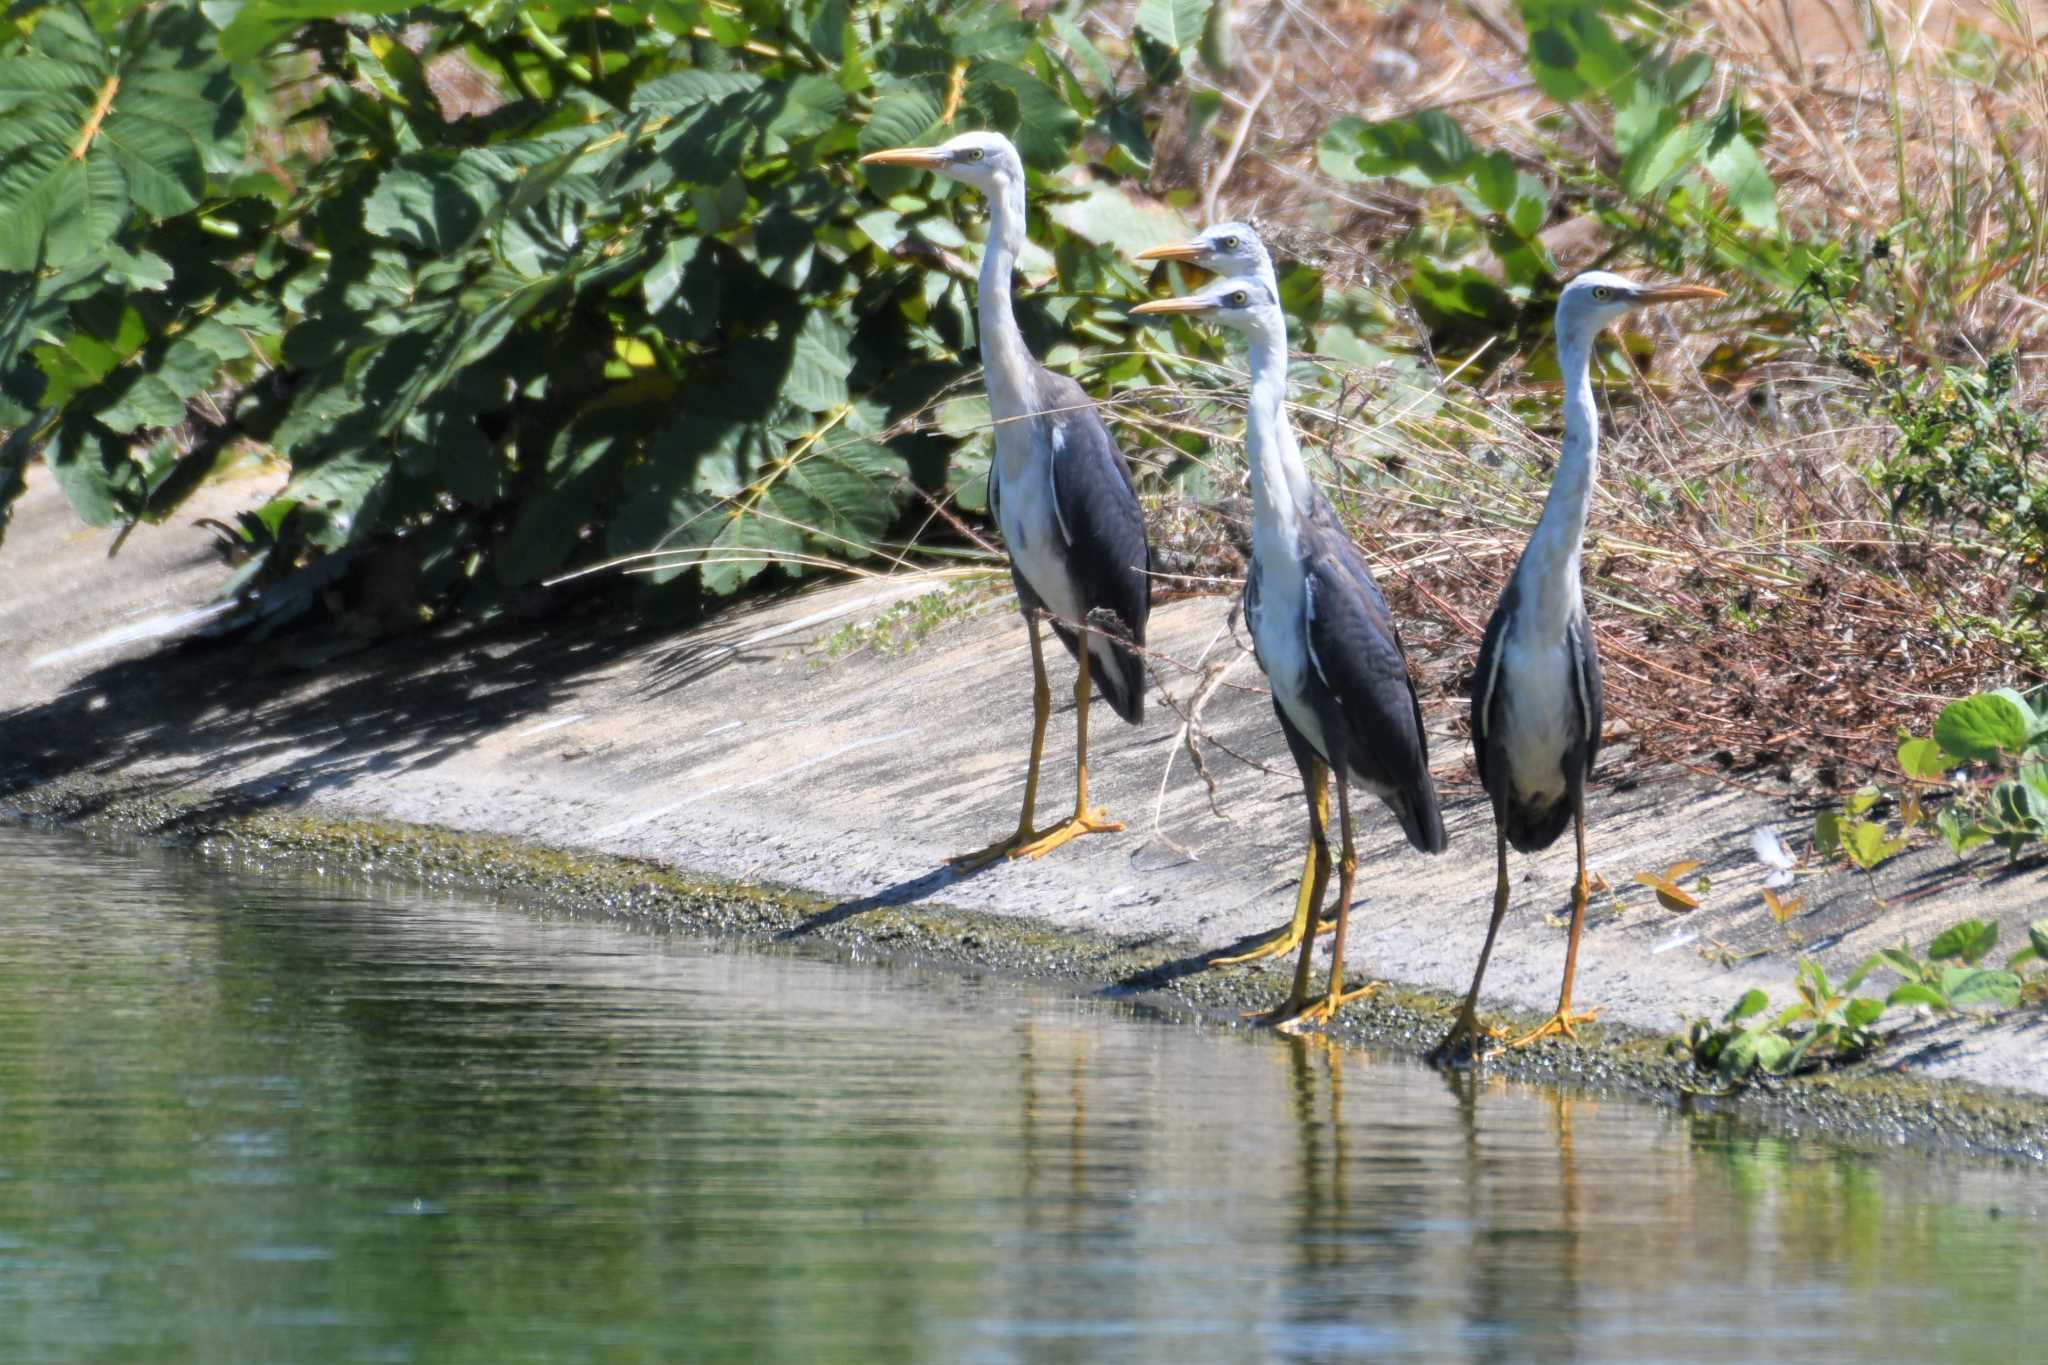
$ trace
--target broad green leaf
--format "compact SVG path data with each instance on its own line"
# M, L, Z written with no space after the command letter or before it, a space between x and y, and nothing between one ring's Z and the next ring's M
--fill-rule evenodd
M1214 0L1140 0L1135 17L1135 26L1169 49L1183 53L1195 49L1202 41Z
M1980 824L1954 805L1943 808L1936 817L1936 826L1955 855L1960 858L1971 849L1987 841L1992 836Z
M1858 867L1867 871L1879 865L1898 853L1905 845L1905 839L1887 839L1883 825L1874 822L1858 821L1849 826L1845 838L1845 847Z
M2037 920L2029 923L2028 930L2030 944L2044 959L2048 959L2048 920Z
M1853 818L1862 816L1872 809L1882 797L1882 793L1874 786L1866 785L1853 793L1844 800L1844 810L1847 815Z
M1999 830L2009 833L2031 834L2048 827L2048 800L2027 784L2017 780L2005 779L1993 786L1989 802L1992 819Z
M429 252L451 254L470 243L502 195L501 186L476 158L442 152L427 152L404 158L381 178L363 209L363 227L372 234Z
M1728 1022L1735 1022L1753 1016L1768 1007L1769 1001L1768 995L1760 989L1751 988L1727 1012L1723 1018Z
M1325 172L1343 180L1394 178L1418 185L1442 184L1464 178L1479 152L1455 120L1440 111L1430 110L1407 118L1371 123L1349 117L1334 120L1318 143L1318 161Z
M2021 983L2019 977L2011 971L1962 967L1949 969L1943 973L1942 988L1952 1007L1959 1008L1979 1004L1994 1004L2007 1009L2017 1008Z
M1620 172L1622 188L1634 198L1645 199L1653 197L1698 160L1707 140L1708 128L1701 123L1685 123L1675 126L1661 136L1644 144L1624 162Z
M1942 992L1931 986L1916 982L1908 982L1893 989L1885 999L1887 1008L1905 1005L1926 1005L1937 1009L1946 1010L1951 1008L1950 1002Z
M379 15L401 12L415 7L416 0L247 0L221 33L220 44L223 55L231 62L244 62L256 57L307 22L319 19L334 19L348 14Z
M1966 964L1975 964L1994 948L2000 931L1996 921L1968 920L1951 926L1936 937L1929 946L1926 954L1932 961L1959 960Z
M1842 849L1845 835L1845 823L1840 812L1831 808L1827 808L1820 811L1816 816L1813 836L1816 850L1824 857L1832 857Z
M913 87L894 91L878 98L858 140L859 150L864 153L902 146L923 145L929 133L939 124L942 108L940 101L926 90Z
M175 426L185 419L184 399L165 381L154 372L137 372L114 402L97 414L100 421L111 430L123 434L131 434L140 428Z
M1528 37L1528 64L1540 87L1555 100L1575 100L1586 94L1604 94L1634 70L1637 61L1616 37L1601 15L1599 6L1586 0L1522 0L1521 10Z
M1864 1029L1875 1023L1885 1010L1885 1003L1875 999L1859 997L1850 1001L1843 1011L1843 1021L1850 1029Z
M789 369L781 392L788 400L815 413L836 409L847 401L846 378L854 365L850 350L851 333L841 324L820 311L807 314L795 340Z
M45 450L45 459L68 503L81 519L93 526L106 527L125 520L128 509L140 498L140 476L138 468L128 459L128 441L88 418L72 416L59 425Z
M1126 257L1140 250L1189 235L1188 223L1176 210L1155 200L1140 200L1118 185L1101 181L1089 181L1079 198L1060 200L1049 207L1048 216L1061 227L1094 244L1108 247Z
M1942 747L1934 739L1916 738L1905 741L1898 746L1897 757L1902 771L1909 777L1925 781L1939 781L1945 776L1949 761Z
M1729 202L1748 226L1768 232L1776 231L1780 225L1775 188L1756 148L1744 137L1736 135L1709 150L1704 161L1705 168L1724 188Z
M1981 693L1945 706L1935 722L1934 737L1943 750L1961 760L1993 760L2003 751L2019 752L2029 739L2031 713L2008 693Z
M1793 1044L1783 1034L1772 1032L1756 1034L1754 1048L1756 1066L1768 1074L1782 1074L1788 1069L1794 1054Z
M1009 135L1026 164L1045 171L1065 166L1081 131L1081 120L1055 90L1029 71L1003 63L977 62L969 70L962 104L982 111L990 126Z

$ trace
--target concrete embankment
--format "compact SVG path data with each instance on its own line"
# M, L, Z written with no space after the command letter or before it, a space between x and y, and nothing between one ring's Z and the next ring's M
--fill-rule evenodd
M1288 964L1203 972L1201 958L1268 931L1288 915L1301 858L1302 798L1254 667L1238 662L1201 708L1210 788L1190 761L1176 710L1156 703L1138 728L1098 706L1091 720L1093 794L1129 828L1080 840L1049 858L956 877L942 861L1013 826L1030 723L1022 623L1003 603L945 622L903 654L861 649L835 661L820 644L936 587L913 579L832 585L749 606L687 633L592 614L400 640L318 663L274 645L185 649L124 637L139 624L204 604L222 577L205 533L183 524L141 531L109 562L106 533L79 530L46 478L37 474L0 549L0 788L15 806L73 819L112 811L135 823L333 846L386 844L459 866L448 839L397 830L417 825L487 837L501 869L528 857L566 895L572 853L633 882L627 858L690 877L790 888L754 917L727 909L705 922L907 946L928 954L1148 991L1213 1011L1277 1000ZM1882 945L1925 942L1955 919L1996 917L2010 949L2048 901L2048 875L1982 859L1971 877L1939 849L1904 855L1869 875L1827 870L1799 877L1800 912L1783 926L1766 909L1751 835L1762 826L1802 831L1811 819L1766 796L1682 772L1650 772L1593 793L1589 848L1608 889L1594 897L1576 995L1603 1008L1591 1050L1545 1046L1507 1064L1523 1074L1574 1073L1662 1055L1654 1040L1760 986L1786 1004L1801 952L1841 975ZM1360 801L1361 855L1349 966L1399 986L1350 1012L1340 1035L1421 1041L1441 1030L1478 950L1491 897L1493 830L1452 725L1462 701L1438 696L1426 704L1452 848L1437 859L1414 854L1376 803ZM1992 1105L2009 1149L2043 1144L2048 1065L2040 1013L1925 1023L1898 1037L1880 1067L1911 1079L1881 1108L1926 1107L1928 1094ZM1514 861L1514 902L1487 981L1489 1007L1539 1017L1555 997L1572 861L1568 839L1548 854ZM1228 599L1173 601L1154 612L1153 643L1166 658L1206 667L1234 660ZM1041 810L1050 818L1072 798L1072 716L1061 659ZM1690 859L1710 881L1699 910L1675 914L1633 878ZM254 490L231 482L203 490L192 515L230 515ZM1183 706L1199 676L1162 663L1158 674ZM2005 1094L1934 1085L1969 1081Z

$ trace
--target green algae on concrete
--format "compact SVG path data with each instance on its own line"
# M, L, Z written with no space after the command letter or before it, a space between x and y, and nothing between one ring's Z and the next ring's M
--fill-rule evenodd
M15 794L10 802L28 817L119 836L168 839L238 865L400 877L491 893L558 913L612 919L633 927L735 936L754 941L829 947L853 958L877 953L1052 981L1148 1007L1164 1017L1233 1025L1274 1002L1280 977L1258 967L1208 969L1193 942L1148 936L1140 942L924 902L914 908L839 902L770 885L743 885L689 875L642 860L548 846L500 836L334 814L252 809L174 792L128 792L76 777ZM1489 1060L1475 1075L1623 1095L1777 1128L1825 1133L1830 1139L1946 1148L2048 1161L2048 1101L1957 1081L1924 1079L1867 1067L1757 1083L1731 1096L1701 1096L1693 1070L1674 1059L1668 1036L1595 1023L1581 1028L1578 1040L1555 1039ZM1376 1046L1418 1057L1441 1035L1459 1002L1448 994L1392 983L1344 1011L1333 1029L1295 1042ZM1490 1017L1513 1028L1531 1027L1538 1019L1493 1010Z

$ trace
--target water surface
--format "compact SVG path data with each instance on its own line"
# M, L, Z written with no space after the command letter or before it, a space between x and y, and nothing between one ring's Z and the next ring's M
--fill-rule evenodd
M860 965L638 933L397 883L234 874L187 854L0 827L0 1361L894 1361L1591 1360L2015 1360L2036 1358L2048 1291L2048 1178L2013 1164L1758 1137L1725 1122L1491 1081L1453 1083L1408 1061L1160 1020L1058 991L898 964Z

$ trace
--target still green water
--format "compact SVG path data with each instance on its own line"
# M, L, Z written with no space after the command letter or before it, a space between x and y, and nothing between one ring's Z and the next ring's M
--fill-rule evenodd
M1857 1151L1742 1133L1725 1123L1484 1080L1457 1084L1404 1060L1162 1021L1050 989L898 965L857 965L620 930L393 882L239 875L185 854L0 826L0 1361L1086 1361L2039 1359L2048 1294L2048 1176L2010 1163Z

